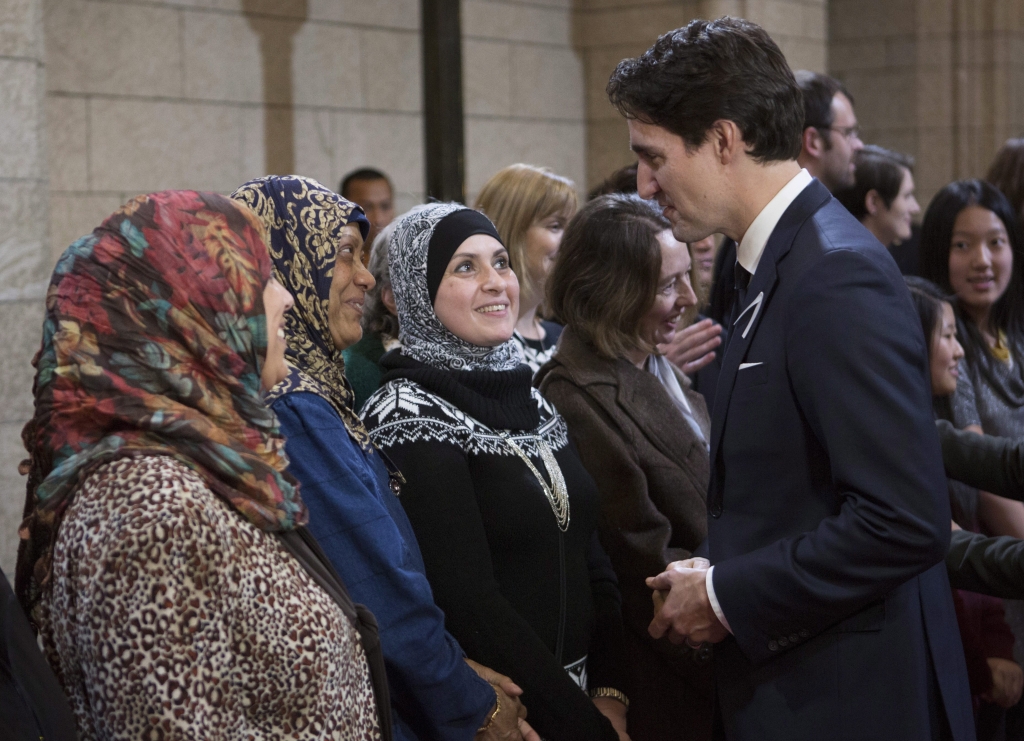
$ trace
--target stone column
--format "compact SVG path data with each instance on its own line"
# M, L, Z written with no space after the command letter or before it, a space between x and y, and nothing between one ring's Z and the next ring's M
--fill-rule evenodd
M42 0L0 0L0 226L0 322L4 344L0 354L0 567L9 575L13 575L24 496L24 478L18 474L18 463L27 456L20 442L20 430L32 413L31 388L33 372L30 362L41 338L42 299L49 266L47 250L47 188L43 126L44 74L42 26Z
M726 15L745 18L763 26L779 45L792 67L824 71L827 57L826 19L826 0L644 0L580 0L576 11L574 42L584 60L586 81L587 129L587 188L592 187L616 169L636 160L628 148L628 135L625 122L609 103L604 90L608 79L618 62L624 58L638 55L651 46L660 34L682 26L696 18L716 18Z
M919 199L924 207L936 191L953 179L983 176L994 153L1007 137L1024 135L1024 7L1015 0L831 0L829 7L830 49L830 72L844 81L855 98L857 114L864 130L864 140L914 155L917 160L916 177Z

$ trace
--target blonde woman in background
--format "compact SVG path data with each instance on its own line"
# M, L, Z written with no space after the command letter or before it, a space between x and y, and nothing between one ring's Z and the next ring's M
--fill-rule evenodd
M508 250L512 266L520 283L520 305L513 339L518 347L523 359L535 373L552 355L562 328L559 324L542 319L538 313L544 300L546 280L554 264L565 226L577 210L578 202L574 182L554 173L550 169L523 164L514 164L499 171L483 186L474 207L490 217Z

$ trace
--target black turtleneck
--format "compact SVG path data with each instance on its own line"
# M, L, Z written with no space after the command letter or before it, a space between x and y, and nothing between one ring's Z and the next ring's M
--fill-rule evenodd
M402 354L397 348L385 354L379 361L385 372L381 379L381 386L392 380L408 379L440 397L484 424L495 429L530 431L541 423L537 403L532 397L532 371L525 363L509 371L476 370L468 371L455 371L438 369Z
M597 540L598 490L568 438L564 421L531 387L532 372L526 364L510 371L448 371L431 367L393 351L380 360L385 371L381 388L365 403L363 417L374 443L392 459L407 479L400 497L417 537L436 602L446 615L446 627L471 658L513 678L523 689L530 722L542 737L562 741L618 741L616 732L563 668L585 657L590 687L621 687L622 623L617 585L609 562ZM545 493L532 472L498 432L509 434L550 484L536 440L543 439L552 450L567 484L570 507L569 529L562 534Z

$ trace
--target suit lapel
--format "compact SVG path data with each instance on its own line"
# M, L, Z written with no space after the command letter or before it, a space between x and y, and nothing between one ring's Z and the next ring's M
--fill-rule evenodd
M777 282L777 265L789 251L798 232L806 220L831 198L830 192L815 179L805 188L784 213L770 237L746 293L746 304L729 330L730 334L729 343L722 363L712 411L712 433L711 442L712 472L715 465L729 409L731 395L739 366L744 360L747 350L767 310Z

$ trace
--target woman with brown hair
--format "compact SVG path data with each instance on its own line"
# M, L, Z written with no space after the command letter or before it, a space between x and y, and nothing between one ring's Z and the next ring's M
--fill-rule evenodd
M561 412L586 469L597 483L600 496L599 534L617 575L622 595L626 642L626 694L632 699L627 730L636 741L667 741L709 739L711 734L711 675L707 648L696 650L649 637L653 597L644 580L661 572L672 562L688 558L706 536L705 500L709 476L710 420L702 397L689 389L689 381L655 348L672 341L684 311L697 302L690 280L690 256L686 245L674 239L669 224L654 204L629 195L608 195L589 201L570 223L548 285L549 306L566 325L552 362L538 374L537 382L544 396Z
M514 164L499 171L483 187L474 206L490 218L508 249L512 267L518 277L520 286L520 305L513 339L518 347L523 359L535 373L553 354L561 329L560 324L542 319L539 313L544 300L546 281L556 258L565 226L577 210L577 197L574 183L548 169L524 164Z

